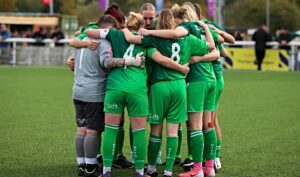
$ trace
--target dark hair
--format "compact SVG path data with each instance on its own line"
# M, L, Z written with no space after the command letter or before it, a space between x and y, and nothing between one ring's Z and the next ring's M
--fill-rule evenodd
M199 20L202 20L203 18L203 16L201 14L201 8L199 4L195 3L193 4L195 8L195 11Z
M101 28L109 28L107 27L112 26L114 28L119 28L119 24L117 20L113 17L110 15L104 15L100 17L97 23L100 29Z
M125 22L125 18L124 14L119 8L117 4L113 3L112 3L108 9L104 12L104 15L110 15L116 19L120 25L120 26L124 26Z

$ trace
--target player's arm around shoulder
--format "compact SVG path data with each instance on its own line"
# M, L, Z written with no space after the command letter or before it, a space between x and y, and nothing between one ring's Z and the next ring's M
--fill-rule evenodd
M70 46L71 46L78 49L83 48L88 48L92 50L95 50L98 46L99 44L97 40L90 39L82 40L76 38L72 40L70 44Z

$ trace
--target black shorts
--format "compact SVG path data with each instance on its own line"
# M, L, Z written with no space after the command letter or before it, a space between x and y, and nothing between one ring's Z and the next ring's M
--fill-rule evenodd
M99 132L103 132L104 130L104 114L103 109L104 103L102 102L86 102L75 100L73 100L76 112L76 119L77 127L86 127L86 128L91 130L95 130Z

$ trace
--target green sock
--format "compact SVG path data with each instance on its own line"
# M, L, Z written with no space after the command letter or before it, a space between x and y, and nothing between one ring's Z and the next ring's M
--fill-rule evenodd
M202 162L203 158L203 150L204 142L202 130L194 130L190 132L190 142L191 150L194 162Z
M167 137L166 154L166 163L165 170L170 171L174 170L173 169L173 167L176 155L178 144L178 136L174 137Z
M191 151L190 137L190 134L189 127L187 127L187 139L188 153L188 158L192 160L193 160L192 154Z
M133 138L133 153L135 161L135 168L138 169L143 169L145 164L146 146L146 140L145 142L146 137L146 133L145 128L144 129L132 130Z
M105 124L105 131L103 139L102 148L103 157L104 167L111 167L112 165L113 156L115 152L116 143L116 139L118 132L119 126L112 125L108 124Z
M204 156L206 160L213 160L215 159L216 151L217 138L215 129L214 128L210 128L206 130L204 130Z
M119 128L116 141L116 148L113 160L115 161L116 159L117 161L118 155L123 154L122 152L124 140L124 123L120 125Z
M220 157L221 147L222 142L221 139L217 139L216 153L216 157Z
M149 165L153 165L155 166L158 154L160 150L162 137L157 136L150 134L149 142L148 147L148 156L147 154L148 159L148 163Z
M178 147L176 155L177 158L180 158L181 156L182 141L182 126L179 126L178 133Z

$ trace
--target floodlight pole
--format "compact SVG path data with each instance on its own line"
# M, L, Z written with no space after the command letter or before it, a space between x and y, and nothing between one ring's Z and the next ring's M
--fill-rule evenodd
M270 0L266 0L266 24L268 28L269 30L270 28Z
M222 29L224 26L223 11L224 1L225 0L216 0L215 6L215 10L214 21L217 22L217 23Z
M51 14L52 16L54 12L54 8L53 1L55 0L50 0L49 7L50 16Z

